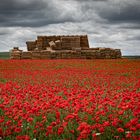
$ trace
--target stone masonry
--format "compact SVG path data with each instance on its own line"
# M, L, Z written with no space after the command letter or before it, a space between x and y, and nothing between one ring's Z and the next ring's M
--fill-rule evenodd
M13 59L114 59L121 58L121 53L120 49L104 48L90 48L89 46L88 39L87 35L75 35L70 36L38 36L36 41L27 41L26 43L27 47L27 51L23 51L16 47L13 48L10 53L10 58Z

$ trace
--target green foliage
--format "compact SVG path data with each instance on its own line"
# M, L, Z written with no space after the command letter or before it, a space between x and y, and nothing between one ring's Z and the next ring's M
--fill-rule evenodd
M0 78L0 82L2 83L6 83L8 81L6 79Z

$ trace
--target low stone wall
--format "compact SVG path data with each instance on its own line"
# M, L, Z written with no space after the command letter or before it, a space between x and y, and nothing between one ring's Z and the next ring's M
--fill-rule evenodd
M16 50L13 50L11 53L11 59L114 59L121 58L121 53L120 49L103 48L90 48L92 49L82 50L61 50L53 51L55 50L49 51L45 50L39 51L40 50L36 51L30 51L24 52Z

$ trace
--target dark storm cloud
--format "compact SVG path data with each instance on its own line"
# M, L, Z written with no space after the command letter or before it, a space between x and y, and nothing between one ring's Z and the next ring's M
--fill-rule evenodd
M125 0L122 2L121 0L117 0L117 2L110 0L61 0L57 3L56 4L57 0L5 0L1 0L0 5L0 20L1 18L0 26L17 27L15 26L28 27L37 27L44 26L50 24L54 24L68 22L78 22L84 20L91 20L99 23L99 19L105 23L104 19L108 21L110 25L111 24L119 22L120 23L126 22L130 22L139 23L140 21L140 2L137 0L135 0L129 4L130 0ZM69 7L62 7L67 3L65 2L69 2L71 5L71 12L64 14L67 11L65 10ZM77 2L78 4L77 11L73 12L72 12L74 4L76 4L72 2ZM78 12L79 13L78 18L75 18L75 14L76 16ZM58 4L61 3L60 5Z
M140 23L140 1L136 0L135 0L130 3L130 0L126 1L121 1L117 0L119 1L118 3L114 3L113 0L111 3L111 1L107 3L105 3L109 5L107 6L104 5L104 9L103 7L102 9L98 11L97 9L97 11L102 18L106 19L110 22L118 22L122 23L127 22L127 23L129 22L136 23Z
M32 21L33 17L38 19L41 13L41 12L38 10L43 9L47 6L46 5L42 0L41 2L36 0L32 1L25 1L9 0L2 0L2 2L0 4L0 20L1 18L0 26L16 26L20 25L24 26L24 25L28 24L28 25L32 23ZM35 24L37 24L37 22L35 19Z
M81 5L81 9L83 13L90 11L89 14L92 19L92 17L93 13L98 15L102 19L104 19L108 21L110 23L108 24L121 23L140 23L140 1L138 0L105 0L74 0L80 3L78 4ZM105 22L104 20L103 22Z
M140 22L140 7L138 6L134 7L136 8L128 7L127 7L119 12L117 11L107 11L107 13L103 13L100 15L110 21L119 22Z
M95 13L97 12L93 11L92 10L93 2L105 2L109 0L85 0L87 1L81 0L59 0L59 2L57 2L57 0L13 0L1 0L0 5L0 20L1 18L0 26L10 27L14 27L18 26L25 27L37 27L44 26L50 24L54 24L68 22L78 22L84 19L85 20L89 20L92 15L92 13L87 13L91 11ZM72 11L76 3L73 3L76 1L78 4L77 11ZM69 8L70 6L71 5L71 12L66 12L67 8ZM68 4L67 7L63 7L64 4L65 6L67 2L69 2L69 6ZM77 18L75 18L75 14L78 14L79 12L79 17ZM88 5L92 6L89 9ZM84 4L84 5L82 4L83 2Z
M1 18L0 26L13 26L32 27L37 27L42 26L53 23L58 23L68 21L73 21L73 20L72 16L69 16L69 15L66 17L61 16L62 13L61 10L56 7L57 5L54 4L53 1L47 0L26 0L21 1L15 0L2 0L0 6L0 20Z
M74 1L83 2L104 2L109 0L76 0Z
M1 0L0 6L0 10L5 12L8 11L24 10L39 10L41 8L45 7L45 2L36 0L24 1L26 0L20 1L22 0Z

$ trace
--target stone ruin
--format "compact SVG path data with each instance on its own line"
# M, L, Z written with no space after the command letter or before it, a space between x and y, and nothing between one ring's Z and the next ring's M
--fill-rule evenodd
M121 53L120 49L104 48L91 48L89 47L88 36L86 35L75 35L70 36L38 36L36 41L28 41L26 42L27 46L27 51L23 51L16 47L13 48L10 53L10 58L13 59L114 59L121 58Z

